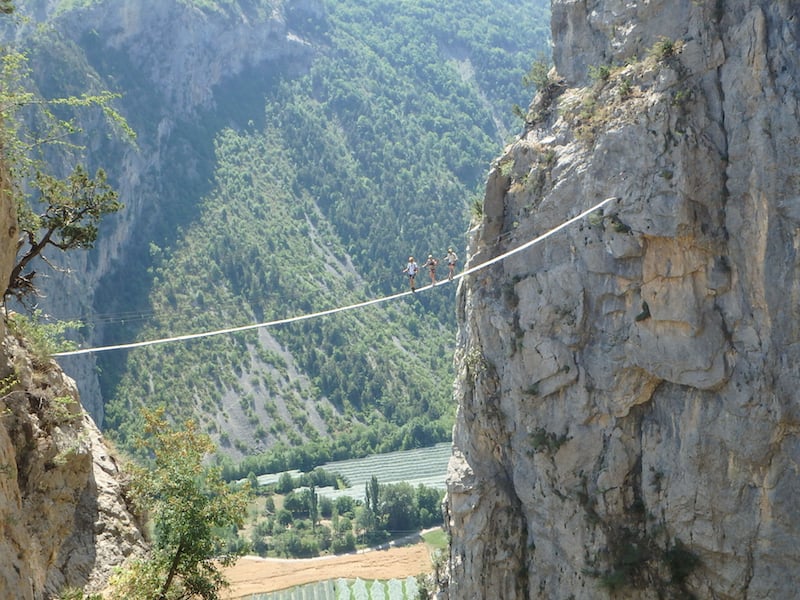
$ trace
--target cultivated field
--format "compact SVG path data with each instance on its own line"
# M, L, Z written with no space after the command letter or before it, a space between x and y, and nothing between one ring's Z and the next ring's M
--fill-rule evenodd
M225 570L225 576L232 583L224 599L281 600L334 600L355 598L386 597L397 600L414 595L414 584L407 579L432 572L431 554L437 546L421 542L415 544L381 550L371 550L345 555L319 557L308 559L288 559L243 557L233 566ZM330 487L316 488L317 493L334 499L341 495L348 495L358 500L364 500L365 484L374 474L381 484L407 482L414 486L421 484L436 489L444 489L451 444L447 442L430 447L370 456L365 458L333 462L321 466L327 471L340 474L349 482L349 488L338 491ZM282 473L258 475L259 484L266 485L277 482ZM289 471L294 479L300 475L300 471ZM269 594L281 590L282 594L273 596ZM385 593L379 592L382 585Z
M232 567L225 569L224 574L232 584L224 598L229 599L249 598L256 594L262 594L329 580L402 580L432 571L432 566L429 546L425 542L412 545L345 555L320 557L309 559L281 559L250 557L243 557ZM317 591L313 589L304 589L304 597L317 599L307 594L317 594L323 600L328 590L327 584Z
M332 462L321 465L326 471L342 475L349 482L349 487L339 491L330 487L315 488L318 494L334 499L342 495L347 495L360 500L364 499L365 484L375 474L380 484L407 482L415 487L420 484L437 489L444 489L448 463L452 447L451 443L445 442L431 447L374 455L358 459ZM280 474L259 477L260 484L276 481ZM297 476L296 470L292 475Z

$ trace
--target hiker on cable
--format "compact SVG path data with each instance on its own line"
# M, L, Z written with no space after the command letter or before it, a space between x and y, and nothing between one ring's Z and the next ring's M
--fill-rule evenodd
M436 268L438 265L438 260L434 258L431 254L429 254L427 260L422 266L423 268L428 267L431 280L431 286L434 286L436 282Z
M415 260L413 256L409 256L408 263L405 269L403 269L403 273L407 274L409 278L409 282L411 291L414 292L416 288L415 287L415 278L418 271L419 267Z
M445 259L447 263L449 271L448 278L449 282L453 280L455 268L458 258L452 247L449 247Z

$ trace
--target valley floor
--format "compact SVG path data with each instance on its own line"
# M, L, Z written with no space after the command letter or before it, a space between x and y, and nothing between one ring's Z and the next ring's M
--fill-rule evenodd
M242 557L231 567L223 571L231 585L222 597L228 600L248 597L253 594L270 592L330 579L390 579L414 576L432 571L430 548L425 542L411 545L372 550L353 554L319 557L308 559L285 559L250 557Z

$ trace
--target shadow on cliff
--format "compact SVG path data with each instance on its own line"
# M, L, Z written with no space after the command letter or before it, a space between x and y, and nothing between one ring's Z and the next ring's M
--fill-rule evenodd
M113 345L135 341L156 316L150 295L157 276L169 277L169 273L158 272L162 265L170 260L170 249L180 244L183 236L202 215L204 200L215 186L214 173L217 167L214 146L217 135L225 128L260 131L265 123L265 97L283 81L302 72L308 65L297 62L278 66L251 67L228 79L214 89L214 107L199 111L194 117L176 120L166 138L158 139L160 160L149 168L149 173L142 174L137 192L145 196L145 206L134 222L128 245L121 254L121 258L98 283L93 304L94 314L101 315L95 345ZM101 372L100 385L103 398L114 398L116 387L126 371L127 352L99 354L97 361ZM141 142L142 147L157 143L146 139ZM133 100L135 106L146 104L140 100ZM157 122L168 117L153 115ZM156 131L147 132L145 134L158 137Z

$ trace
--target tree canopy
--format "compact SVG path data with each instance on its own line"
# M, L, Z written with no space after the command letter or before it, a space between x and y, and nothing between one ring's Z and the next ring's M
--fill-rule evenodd
M72 140L80 130L68 113L88 109L99 109L133 138L133 133L123 118L110 104L119 96L106 92L46 98L39 93L28 69L26 55L4 44L0 50L0 157L8 171L10 182L8 191L15 206L20 234L16 261L8 281L4 282L3 299L11 294L21 301L35 292L33 260L40 259L49 265L45 252L48 247L63 251L92 248L99 233L99 224L105 216L116 212L122 208L117 192L107 183L105 172L101 169L92 177L84 166L77 163L84 148ZM68 175L60 177L52 159L65 156L74 166ZM0 5L0 13L9 14L14 10L8 1Z
M150 556L137 562L113 581L114 598L130 600L169 600L183 598L202 598L206 600L216 600L226 583L219 567L231 565L236 556L220 553L220 530L232 525L242 525L249 497L249 488L233 489L222 480L218 469L204 465L203 461L215 449L208 436L198 432L194 421L186 421L182 428L173 427L166 420L162 409L144 412L144 428L137 442L140 447L153 457L145 466L132 466L134 500L138 506L148 514L154 525L155 537Z

